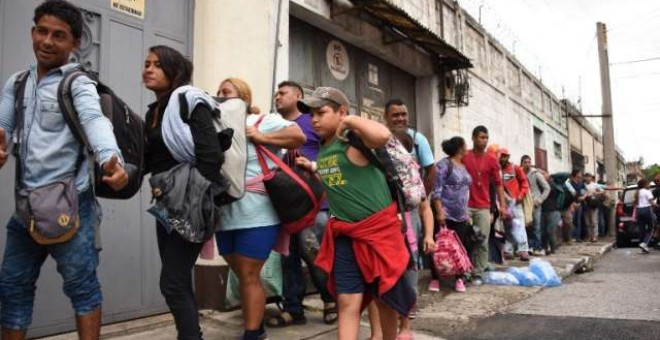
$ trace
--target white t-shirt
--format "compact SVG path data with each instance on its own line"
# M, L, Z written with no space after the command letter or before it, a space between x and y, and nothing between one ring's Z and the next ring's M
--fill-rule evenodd
M595 182L592 182L588 184L585 183L586 191L587 189L587 194L590 195L594 194L599 191L601 191L600 186L599 184Z
M651 206L651 201L653 200L653 196L652 192L648 189L640 189L639 191L638 204L638 208L643 208Z

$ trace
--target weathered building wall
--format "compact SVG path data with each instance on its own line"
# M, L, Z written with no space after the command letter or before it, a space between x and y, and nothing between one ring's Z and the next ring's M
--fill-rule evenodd
M523 153L535 157L534 128L542 131L539 147L546 150L548 167L551 172L570 170L570 154L568 144L567 123L561 112L561 104L558 98L554 95L504 48L488 34L464 12L457 10L454 3L445 2L442 11L444 39L470 57L475 67L469 70L470 82L470 92L469 105L465 107L448 108L445 115L434 120L436 135L435 144L439 146L440 140L457 134L469 139L473 128L478 125L484 125L489 128L491 143L508 147L512 154L512 160L518 162ZM443 153L436 147L437 157Z

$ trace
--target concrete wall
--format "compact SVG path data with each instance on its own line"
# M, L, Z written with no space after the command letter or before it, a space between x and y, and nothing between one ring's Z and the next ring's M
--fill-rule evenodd
M448 108L445 115L434 120L435 142L438 146L442 139L457 135L469 139L472 129L478 125L484 125L489 128L491 143L509 147L513 160L518 161L523 154L534 156L534 127L543 131L541 145L547 152L548 167L551 172L570 170L570 156L566 123L562 117L560 100L554 95L504 48L484 31L469 15L455 8L453 3L446 2L443 8L443 16L444 39L466 54L475 66L469 70L470 82L469 106L456 108ZM558 144L558 151L555 156L555 144ZM436 150L436 155L440 157L442 153Z
M228 77L239 77L249 84L253 93L253 104L265 111L270 107L272 92L271 86L273 69L275 25L277 9L277 1L268 1L266 6L262 0L221 1L211 0L196 0L194 30L194 84L215 95L221 81ZM288 1L283 1L284 5L288 5Z
M273 89L273 63L276 68L275 82L288 79L289 17L294 16L355 46L417 77L415 88L417 96L415 125L429 138L437 157L443 156L439 146L442 140L458 134L469 140L472 127L485 124L491 131L491 142L510 148L515 160L523 154L534 155L534 126L543 132L541 146L546 150L549 171L565 171L570 169L570 148L578 150L590 160L586 165L590 172L595 171L595 159L602 159L602 153L597 149L594 154L594 131L563 117L565 112L557 96L548 90L539 79L493 38L472 18L451 1L390 0L394 4L468 56L476 67L469 70L470 84L470 98L468 107L442 109L440 104L439 81L431 58L409 42L385 44L386 35L381 28L367 22L354 13L334 15L352 7L348 0L269 0L265 6L263 0L249 0L230 2L207 0L196 0L194 61L196 69L194 80L196 85L214 93L222 79L231 76L243 78L252 86L255 104L265 111L270 108ZM277 59L274 64L275 36L279 24ZM281 2L281 12L278 24L277 7ZM569 124L571 131L569 148Z

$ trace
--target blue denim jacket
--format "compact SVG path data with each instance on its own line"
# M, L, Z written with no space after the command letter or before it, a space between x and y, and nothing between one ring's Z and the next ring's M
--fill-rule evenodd
M75 173L79 153L83 151L65 121L57 100L57 90L64 73L78 66L73 62L59 68L51 70L37 83L37 73L36 64L30 67L25 91L24 102L25 107L24 122L21 139L22 184L29 189L45 185ZM93 81L84 76L76 79L72 85L73 101L82 126L94 151L97 160L101 164L109 160L113 154L117 154L122 165L123 161L114 136L111 123L101 112L100 100ZM11 76L3 88L0 103L0 127L5 129L7 142L12 141L16 142L19 136L13 136L16 115L14 107L15 95L14 84L18 73ZM76 183L79 192L85 191L90 185L87 161L84 161L77 174Z

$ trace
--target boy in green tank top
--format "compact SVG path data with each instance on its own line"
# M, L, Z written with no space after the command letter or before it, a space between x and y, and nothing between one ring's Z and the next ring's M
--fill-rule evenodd
M374 293L380 314L384 339L396 339L398 314L406 315L414 303L415 295L405 288L401 295L401 278L410 258L403 239L400 221L383 173L358 150L347 143L346 135L349 131L359 136L367 147L373 149L383 147L391 137L389 129L380 123L348 114L349 101L341 91L327 87L319 87L313 94L298 102L299 110L312 114L312 127L318 134L321 141L317 162L312 162L303 157L297 158L297 164L319 174L325 187L330 212L333 217L328 223L316 264L331 276L330 284L337 295L338 309L339 339L354 339L358 337L361 311L366 293Z

